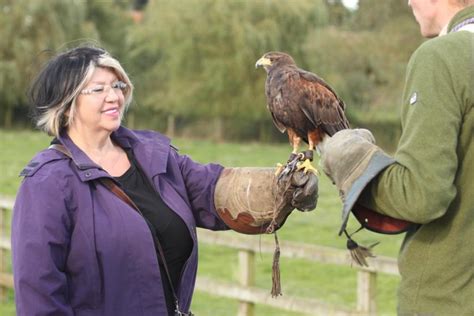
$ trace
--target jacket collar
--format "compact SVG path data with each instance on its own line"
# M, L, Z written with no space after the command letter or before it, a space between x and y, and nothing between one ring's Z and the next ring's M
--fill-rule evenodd
M474 5L470 5L456 13L452 19L450 21L447 27L447 29L448 33L452 31L456 26L464 21L474 17Z
M111 138L124 149L131 149L144 171L150 178L158 174L166 172L166 168L170 147L170 142L169 138L157 133L149 131L133 131L121 126L118 130L112 133ZM93 180L102 177L111 177L95 163L78 147L74 143L64 130L58 138L58 141L66 147L71 152L73 162L78 169L81 180L86 181Z
M77 168L77 173L79 177L83 182L92 180L103 177L111 177L108 173L90 159L70 138L64 130L58 138L52 141L52 143L61 143L68 149L71 154L73 163Z
M162 173L165 173L167 168L167 163L171 145L171 142L169 138L153 131L137 131L128 129L124 127L120 127L117 131L112 134L112 138L124 149L131 148L135 156L146 173L147 173L151 176Z
M110 136L123 148L132 150L144 171L150 179L155 175L166 172L168 157L171 145L169 139L163 135L150 131L133 131L123 127L121 127ZM52 143L61 143L71 152L73 165L76 166L79 177L82 181L88 181L103 177L110 177L110 175L93 162L81 149L74 144L65 131L63 131L58 138L53 140ZM21 172L19 176L32 176L45 165L53 161L68 159L63 153L52 149L45 149L36 155Z

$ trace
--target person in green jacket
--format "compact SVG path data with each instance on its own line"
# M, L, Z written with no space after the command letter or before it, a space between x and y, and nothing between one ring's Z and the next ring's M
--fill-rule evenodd
M343 130L334 135L323 147L321 161L322 169L333 181L340 192L343 203L343 222L340 233L344 232L348 218L351 213L367 228L380 232L390 233L392 228L401 227L407 231L399 256L399 268L401 280L398 292L398 315L474 315L474 147L473 143L474 119L474 0L409 0L409 4L420 27L421 35L432 39L425 42L416 50L409 61L401 109L402 134L395 154L392 158L377 147L371 132L363 129ZM373 227L381 218L389 220L386 226ZM414 223L403 227L396 225Z

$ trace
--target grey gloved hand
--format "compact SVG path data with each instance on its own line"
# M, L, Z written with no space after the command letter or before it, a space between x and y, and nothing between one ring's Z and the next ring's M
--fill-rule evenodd
M321 159L320 163L324 172L333 182L340 191L345 192L347 191L344 185L353 172L357 171L358 165L368 163L368 159L377 151L381 149L375 145L375 140L371 132L366 129L347 129L338 132L330 138L326 140L321 148Z
M338 132L330 138L324 141L321 151L321 161L320 163L325 174L331 179L338 189L343 203L343 222L339 233L341 234L346 226L350 212L353 208L363 190L372 179L384 169L396 161L389 156L381 149L375 145L375 140L371 132L365 129L347 129Z
M291 184L294 190L292 194L291 205L298 210L303 212L310 211L316 208L318 197L318 177L312 172L307 172L306 174L301 170L294 173L291 179Z

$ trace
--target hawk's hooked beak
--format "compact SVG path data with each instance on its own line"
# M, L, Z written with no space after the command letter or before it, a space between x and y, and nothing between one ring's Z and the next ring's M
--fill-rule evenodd
M262 57L256 62L255 66L256 68L260 67L271 66L271 60L265 57Z

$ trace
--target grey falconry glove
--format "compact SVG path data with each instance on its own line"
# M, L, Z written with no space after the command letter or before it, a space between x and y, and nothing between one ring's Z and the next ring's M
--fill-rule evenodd
M361 265L368 266L364 258L372 255L370 251L375 244L367 248L358 245L345 230L351 211L362 226L377 233L390 234L401 233L409 229L412 223L386 216L357 204L357 200L367 185L383 170L396 161L386 154L382 149L375 145L375 140L371 132L365 129L346 129L338 132L330 138L326 140L322 147L321 154L321 165L324 172L336 185L343 203L342 216L342 223L340 228L339 235L344 233L348 239L347 245L355 261Z
M263 168L243 167L241 168L225 168L221 174L216 185L214 197L214 202L218 215L230 228L240 233L251 234L271 233L281 227L290 213L296 208L301 211L310 211L316 207L318 195L318 177L313 173L309 172L305 174L302 170L295 171L280 182L275 174L276 168Z

